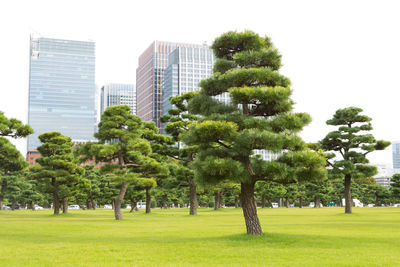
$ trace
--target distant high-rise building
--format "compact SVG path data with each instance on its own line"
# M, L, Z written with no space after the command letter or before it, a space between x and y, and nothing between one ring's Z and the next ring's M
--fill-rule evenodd
M169 66L164 70L163 89L162 115L168 114L168 110L173 108L168 99L172 96L180 95L192 91L198 91L199 89L198 82L211 76L213 67L215 60L212 50L206 47L177 47L169 56L168 60Z
M204 45L184 44L155 41L139 56L139 63L136 72L137 107L137 115L145 121L154 121L159 128L161 126L158 118L162 115L163 89L163 83L164 71L168 64L168 56L176 47L195 47L200 48Z
M115 105L128 105L131 109L132 114L136 115L136 93L135 86L130 84L121 84L111 83L105 85L101 88L100 107L100 116L104 111L107 107Z
M34 133L28 137L28 142L27 146L28 150L33 150L41 144L37 137L42 133L52 131L57 131L76 140L83 140L81 141L93 140L96 119L95 108L95 43L91 41L78 41L37 37L39 38L31 37L30 44L29 94L28 119L29 125L34 129Z
M400 169L400 142L393 142L392 146L393 164L393 168L396 169Z

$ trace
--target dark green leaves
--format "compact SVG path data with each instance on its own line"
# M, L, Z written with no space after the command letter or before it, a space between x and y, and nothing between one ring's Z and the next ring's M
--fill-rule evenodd
M6 136L16 138L21 137L25 137L33 133L33 129L28 125L26 125L22 124L22 122L18 120L13 118L9 119L8 118L4 116L4 113L0 111L0 136Z

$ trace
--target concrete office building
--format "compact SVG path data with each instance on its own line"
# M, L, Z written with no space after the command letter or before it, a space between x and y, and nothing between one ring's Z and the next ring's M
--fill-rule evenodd
M135 86L131 84L121 84L111 83L105 85L101 88L100 103L100 116L104 111L107 107L115 105L128 105L131 109L132 114L136 115L136 93Z
M164 71L168 66L168 57L170 53L178 47L185 47L202 48L204 45L186 44L176 43L170 42L154 41L139 57L138 67L136 71L137 109L137 115L145 121L154 121L159 129L161 125L158 118L162 115L163 93L163 87Z
M400 169L400 142L398 141L392 143L392 152L393 168L396 169Z
M91 41L78 41L37 37L31 37L30 48L29 89L28 124L34 129L34 133L28 137L27 150L33 150L41 144L37 137L42 133L52 131L57 131L76 140L83 141L94 140L93 134L94 134L96 118L95 103L95 43Z

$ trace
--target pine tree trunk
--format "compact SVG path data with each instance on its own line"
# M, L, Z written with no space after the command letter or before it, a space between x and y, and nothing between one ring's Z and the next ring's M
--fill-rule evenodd
M259 220L257 214L257 210L254 199L254 183L241 183L241 203L245 220L247 232L247 234L252 235L262 235L262 231Z
M68 211L68 199L67 197L63 197L62 202L63 200L63 207L62 209L63 213L67 213Z
M261 208L265 208L266 200L266 196L263 194L261 198Z
M1 185L0 194L0 210L4 209L3 208L4 193L7 185L6 180L3 178Z
M130 202L131 206L130 213L134 212L132 211L135 210L137 204L136 203L136 202L131 200Z
M34 203L32 200L30 203L30 207L34 212L35 208Z
M167 195L166 194L162 196L163 202L162 208L167 209L168 208L167 201Z
M190 215L197 215L198 200L197 199L197 186L193 179L188 179L189 183L189 188L190 194L189 198L190 206Z
M58 195L58 185L55 178L52 178L53 192L53 201L54 215L58 215L60 211L60 205Z
M218 200L219 202L218 192L214 192L214 210L217 210L219 207Z
M150 189L148 188L146 188L146 214L151 212L151 200Z
M111 203L113 211L114 209L115 211L115 199L113 199Z
M239 206L239 201L238 197L235 197L235 208L238 208Z
M299 208L302 208L303 206L303 199L301 195L299 198Z
M350 214L352 213L352 204L351 189L351 177L350 175L346 175L345 178L345 213Z
M289 206L289 198L286 198L285 201L285 207L288 208Z
M320 206L320 201L319 197L316 196L315 199L314 204L315 202L314 208L319 208Z
M127 189L129 184L127 182L123 182L121 186L120 191L114 202L114 207L115 219L117 220L121 220L123 219L121 211L121 205L125 195Z
M15 199L13 202L12 200L11 209L11 210L15 210L17 203L17 202Z
M93 198L92 192L90 192L89 195L89 202L92 209L95 210L96 209L95 204ZM89 206L88 204L88 208L89 210Z

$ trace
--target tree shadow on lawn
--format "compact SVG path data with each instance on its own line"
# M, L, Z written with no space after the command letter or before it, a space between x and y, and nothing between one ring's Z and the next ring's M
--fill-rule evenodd
M217 243L226 247L245 247L278 249L287 248L319 248L330 249L359 248L367 244L372 244L377 247L391 243L392 246L396 246L400 248L400 243L397 238L384 238L339 236L298 234L276 233L270 233L266 232L263 236L252 236L245 234L224 235L207 237L190 237L171 235L137 236L134 235L130 236L122 235L118 236L114 235L88 236L72 236L67 233L65 236L61 235L56 236L42 233L35 238L33 232L27 241L25 233L17 233L3 233L1 239L18 239L24 242L31 242L35 244L50 244L63 242L77 244L107 244L111 246L113 244L135 244L135 245L156 243L159 244L191 244L197 246L206 246L209 244Z

